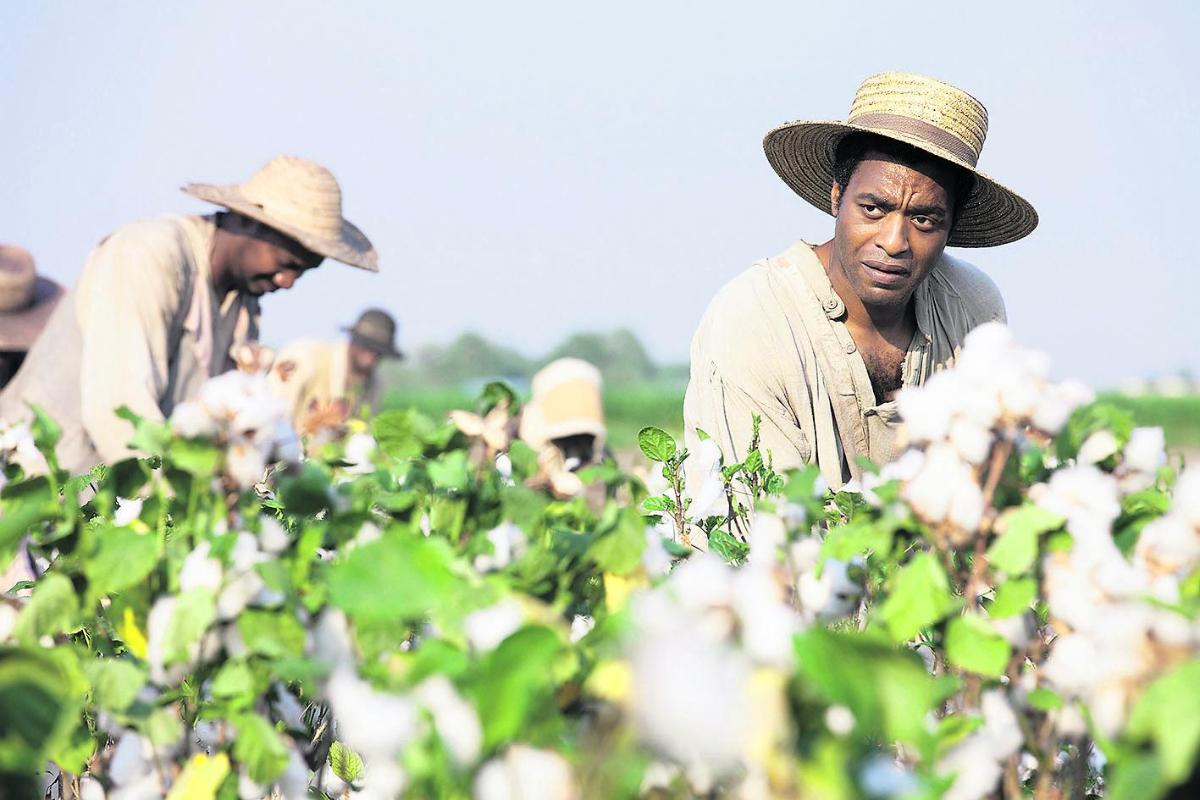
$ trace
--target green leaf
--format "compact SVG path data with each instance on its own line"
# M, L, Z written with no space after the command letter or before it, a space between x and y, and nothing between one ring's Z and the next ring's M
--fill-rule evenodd
M82 692L76 695L61 662L40 650L22 650L11 647L0 646L0 743L0 764L34 772L50 753L65 745L79 722Z
M279 776L285 769L288 761L288 750L279 735L271 724L264 718L255 714L244 714L233 719L237 733L233 747L233 753L236 760L246 767L252 780L257 783L264 784L269 783Z
M353 549L349 554L335 562L330 571L328 585L332 604L343 609L352 617L367 622L388 622L400 619L420 619L448 600L454 593L464 591L462 580L452 573L450 567L452 556L441 540L418 537L412 534L391 533L378 540Z
M252 653L275 658L300 657L304 653L305 630L292 613L251 609L244 612L237 617L237 625L247 648Z
M113 657L92 660L86 663L86 674L92 686L92 700L97 707L112 712L123 711L131 705L147 681L147 674L131 660Z
M199 640L216 618L215 600L212 592L206 589L193 589L178 596L175 608L166 630L164 645L164 664L169 665L176 662L189 660L188 649Z
M664 512L673 513L675 510L675 502L669 497L660 495L646 498L643 503L643 508L648 511L653 512Z
M983 619L970 614L954 618L947 627L946 638L946 655L949 662L965 670L990 677L999 677L1003 675L1011 655L1011 648L1008 642Z
M1002 518L1004 530L988 549L987 554L991 566L1012 576L1022 575L1032 567L1037 557L1039 536L1060 528L1065 521L1062 517L1034 505L1026 505L1006 513Z
M211 689L214 698L225 700L243 700L248 704L254 703L255 683L253 674L245 662L239 660L226 662L217 673L212 682Z
M166 459L177 468L198 478L204 479L213 475L220 465L222 454L220 449L207 440L175 438L168 444Z
M1056 693L1043 687L1039 687L1030 692L1027 696L1027 701L1032 708L1042 711L1051 711L1063 708L1063 702L1060 696Z
M661 429L651 426L641 428L638 434L638 443L641 450L650 461L660 462L667 462L674 456L677 450L677 444L671 435Z
M929 735L925 726L926 715L938 700L939 692L937 684L928 673L919 656L906 649L899 649L879 639L862 634L837 632L815 626L796 637L797 671L804 680L798 685L811 688L827 703L845 705L854 714L859 731L864 736L915 743L921 742Z
M35 644L41 636L58 634L73 629L79 609L77 596L71 581L61 573L51 573L38 580L29 602L22 611L13 630L14 637L22 643Z
M427 463L426 468L431 481L436 488L455 491L461 491L466 489L470 481L470 475L467 452L463 450L453 450Z
M739 564L748 556L749 546L745 543L738 540L725 530L715 529L709 534L708 541L711 550L729 563Z
M48 454L53 451L61 439L61 427L37 405L31 405L34 416L30 426L30 431L36 448L44 454Z
M395 459L408 459L421 455L424 450L425 441L435 430L434 422L413 409L399 410L385 411L376 416L372 423L372 433L380 450Z
M140 533L132 527L106 527L95 531L96 548L84 565L84 572L87 577L90 596L96 598L120 591L140 583L151 573L158 561L158 538L152 534Z
M364 765L360 756L351 749L339 741L335 741L331 746L328 757L328 763L335 775L347 784L353 783L363 776Z
M894 537L894 529L890 526L868 519L858 519L851 522L831 528L825 537L821 551L826 555L841 561L847 561L856 556L875 555L884 559L891 553Z
M949 581L943 567L932 553L922 552L916 555L894 575L891 581L887 598L879 609L879 616L894 642L908 642L923 629L945 618L957 609L960 602L951 593Z
M1154 681L1137 701L1131 712L1126 734L1136 739L1148 739L1154 743L1164 777L1169 784L1179 783L1190 774L1200 754L1200 686L1200 659L1187 662Z
M987 609L990 617L1000 619L1015 616L1028 610L1036 597L1038 588L1036 580L1031 577L1016 579L1011 579L1001 584L996 590L995 598Z
M304 465L300 476L280 478L280 495L285 507L293 514L304 516L314 516L321 511L331 508L328 477L314 464L308 463Z
M553 662L562 651L563 645L554 631L541 626L528 626L514 633L487 657L481 668L480 679L473 687L472 693L484 729L485 747L489 748L515 737L524 729L526 721L540 705L553 703Z
M601 534L588 549L588 554L602 571L615 573L619 575L627 573L638 566L645 548L645 523L641 515L634 508L622 508L612 529Z
M173 437L169 425L165 422L156 422L147 420L132 412L128 407L122 406L116 410L115 415L133 425L133 436L127 444L130 449L153 455L161 455L166 449Z

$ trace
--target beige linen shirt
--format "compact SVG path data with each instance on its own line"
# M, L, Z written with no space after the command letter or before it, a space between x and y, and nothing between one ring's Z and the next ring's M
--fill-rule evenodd
M349 343L302 340L290 344L280 351L270 374L270 383L276 395L285 401L295 429L301 432L303 420L314 401L319 409L326 407L337 399L349 400L351 413L359 411L355 406L369 397L372 386L352 387L350 380Z
M752 437L752 415L761 416L761 448L770 455L778 471L816 462L826 480L835 488L860 475L859 454L880 465L894 458L899 417L894 401L877 404L866 366L845 324L846 310L810 244L800 241L780 255L760 261L720 290L709 306L692 341L690 379L684 403L685 442L693 452L699 443L698 427L719 444L727 464L743 459ZM1006 319L1004 304L995 284L974 266L945 254L914 294L917 328L903 365L903 385L921 385L934 371L950 366L967 333L981 323Z
M121 405L150 420L163 420L180 401L193 397L208 378L234 368L231 352L241 344L257 338L259 307L255 297L233 291L219 298L211 283L211 250L215 227L215 217L173 216L125 225L101 242L89 255L76 285L64 296L13 381L0 394L0 421L27 417L30 403L42 407L64 430L57 450L62 466L79 473L101 462L110 463L130 455L131 426L113 413Z

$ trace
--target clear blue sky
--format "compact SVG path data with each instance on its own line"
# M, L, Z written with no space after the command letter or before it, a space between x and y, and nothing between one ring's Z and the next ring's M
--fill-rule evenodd
M0 13L5 45L0 52L0 239L28 246L47 275L72 282L90 248L112 228L137 218L204 208L177 190L185 181L238 181L278 152L304 155L330 166L344 186L347 216L370 235L381 253L381 276L330 263L265 303L264 334L274 344L299 335L331 336L365 305L383 305L402 319L404 345L447 340L467 328L536 354L574 330L631 327L660 360L685 360L694 327L715 290L759 257L774 254L798 238L827 239L832 224L778 181L761 153L763 132L786 119L840 119L862 77L886 69L916 70L957 83L987 104L992 124L980 167L1034 202L1042 225L1028 240L993 250L958 251L992 274L1006 296L1011 323L1023 340L1051 352L1057 372L1101 384L1188 368L1200 374L1200 281L1192 206L1199 179L1200 102L1189 62L1200 26L1196 3L1050 2L870 4L775 2L643 2L374 3L256 2L5 3Z

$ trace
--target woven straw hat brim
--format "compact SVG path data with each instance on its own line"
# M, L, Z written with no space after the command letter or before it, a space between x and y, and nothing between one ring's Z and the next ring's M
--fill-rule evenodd
M963 247L990 247L1014 242L1028 235L1038 225L1038 215L1031 204L1015 192L991 178L960 158L920 138L893 131L859 126L833 121L804 121L785 124L767 133L762 144L768 160L778 175L791 189L818 209L831 214L830 195L834 180L833 169L837 144L848 134L858 132L881 136L903 142L969 171L975 176L975 187L960 211L958 219L948 238L947 245Z
M378 273L378 256L372 244L363 232L343 217L341 235L337 239L315 236L306 231L282 222L268 213L261 205L246 198L237 184L222 185L191 183L181 188L184 192L207 202L222 206L256 220L297 240L308 250L351 266Z
M33 301L28 307L12 312L0 312L0 351L25 352L33 345L65 291L61 285L48 278L37 276Z

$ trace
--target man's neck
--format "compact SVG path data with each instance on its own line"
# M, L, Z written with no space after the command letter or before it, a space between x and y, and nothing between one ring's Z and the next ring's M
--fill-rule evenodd
M913 297L909 297L906 302L884 306L868 305L864 303L846 277L844 269L837 259L831 241L813 248L829 279L832 288L843 302L847 311L846 325L851 331L876 335L889 340L910 338L916 325Z
M234 258L234 242L232 237L221 228L219 216L213 232L212 243L210 249L210 277L213 288L218 296L224 296L234 288L231 266Z

